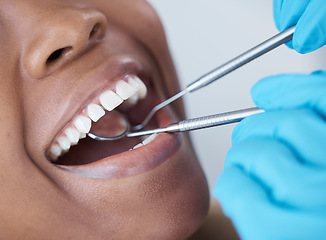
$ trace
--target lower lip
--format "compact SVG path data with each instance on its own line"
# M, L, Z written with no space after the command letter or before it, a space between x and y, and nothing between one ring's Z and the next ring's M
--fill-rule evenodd
M105 158L89 164L77 166L71 166L55 165L60 168L82 176L92 178L115 179L124 178L138 175L149 171L157 167L174 155L180 147L181 143L180 134L172 134L162 133L157 136L154 141L142 147ZM172 122L172 117L168 114L166 109L157 112L157 117L159 120L159 127L166 126Z

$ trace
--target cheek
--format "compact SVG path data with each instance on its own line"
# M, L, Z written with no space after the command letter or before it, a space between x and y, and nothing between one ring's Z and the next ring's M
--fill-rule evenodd
M22 144L23 134L22 132L23 124L21 96L21 91L20 80L17 68L15 67L17 66L13 60L15 59L14 54L11 56L7 53L5 48L6 44L2 45L1 43L0 48L1 53L0 62L1 67L0 68L1 77L0 82L0 119L1 129L0 144L3 149L8 151L13 147L18 148L19 145ZM19 139L19 141L11 141L14 139ZM10 148L5 147L10 145Z
M44 81L25 80L23 84L24 126L25 124L24 132L26 141L27 149L31 155L37 153L44 152L46 145L50 142L49 136L54 136L59 120L63 117L61 109L66 105L67 98L62 97L65 96L69 96L69 93L65 91L66 87L64 87L55 79L44 79ZM66 84L67 88L70 85ZM34 159L36 156L32 156Z
M1 105L0 109L1 115L1 120L5 120L3 117L15 111L19 108L21 96L20 97L21 87L20 85L21 81L19 71L18 61L19 57L19 50L17 47L17 43L13 35L8 33L8 29L4 27L5 28L1 28L0 41L0 50L1 54L0 59L0 101ZM6 37L2 35L7 34Z

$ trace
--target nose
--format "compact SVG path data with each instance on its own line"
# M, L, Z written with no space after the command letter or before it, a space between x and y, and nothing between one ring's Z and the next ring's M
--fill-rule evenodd
M42 21L38 21L34 24L38 24L33 29L33 36L27 45L25 53L23 57L23 64L25 69L30 76L37 78L41 78L50 74L67 63L73 60L84 53L98 42L104 36L107 23L106 18L103 14L98 11L90 9L79 9L68 8L52 10L52 14Z

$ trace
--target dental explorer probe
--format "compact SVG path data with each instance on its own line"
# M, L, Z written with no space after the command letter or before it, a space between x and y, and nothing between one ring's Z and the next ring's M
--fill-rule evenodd
M222 113L213 115L185 120L171 124L166 127L143 131L130 133L127 134L127 137L135 137L147 135L151 135L157 133L170 132L168 133L178 132L182 132L196 130L213 127L235 123L239 122L243 119L249 116L260 113L265 111L256 107L255 107L251 108L245 109L229 112Z
M175 95L159 104L153 108L141 124L135 126L131 126L132 131L137 131L143 128L150 120L156 112L171 103L185 95L186 93L193 92L206 86L228 74L246 64L270 51L287 42L291 40L295 30L295 26L277 34L271 38L265 41L246 52L204 75L186 87L186 88Z

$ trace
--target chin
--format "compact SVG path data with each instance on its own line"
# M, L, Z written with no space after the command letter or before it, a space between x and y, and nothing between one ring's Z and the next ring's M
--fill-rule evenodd
M55 239L131 239L186 239L200 227L208 213L209 197L207 182L187 134L170 134L164 133L143 138L125 138L115 141L100 142L90 139L86 134L93 128L98 128L105 132L114 131L120 123L113 117L109 117L113 111L122 112L127 118L131 125L139 124L154 106L179 91L177 76L169 52L162 26L156 14L146 1L136 0L130 5L130 1L110 1L102 8L103 1L97 0L91 3L86 0L82 11L92 4L92 11L87 12L91 17L84 19L91 22L85 25L90 28L89 43L84 49L78 48L53 48L53 41L49 52L35 54L27 49L24 58L39 56L41 60L30 66L26 64L25 74L22 78L24 128L25 172L37 179L38 185L30 188L40 202L45 203L44 215L48 216L48 220L33 218L36 224L32 227L41 240L44 232L52 232ZM185 117L182 104L180 101L159 111L148 124L149 128L163 127ZM73 51L79 49L80 53L65 54L65 51ZM41 59L47 59L48 68L42 63ZM43 64L41 70L37 69L37 64ZM41 43L44 44L53 34ZM36 105L39 111L33 111Z

